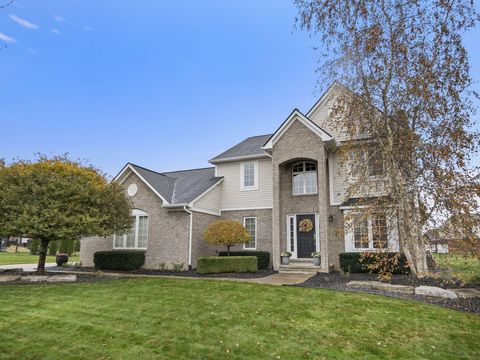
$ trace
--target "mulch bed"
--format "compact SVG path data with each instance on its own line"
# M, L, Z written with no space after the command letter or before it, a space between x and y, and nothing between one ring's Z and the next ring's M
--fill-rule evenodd
M294 286L329 289L353 292L359 292L383 295L398 298L420 301L426 303L438 305L457 310L469 312L480 313L480 299L449 299L411 294L404 294L371 289L347 289L346 284L351 281L378 281L377 277L373 274L353 273L346 276L336 271L331 273L319 273L300 284L292 285ZM466 284L457 279L445 279L434 277L429 277L420 279L407 275L394 275L391 281L392 284L416 286L434 286L448 289L459 288L475 288L480 289L480 285L470 284Z
M142 269L138 269L130 271L116 270L101 270L101 272L106 274L111 273L133 274L144 275L157 275L170 276L187 277L210 278L260 278L268 276L278 272L271 270L259 270L254 273L232 273L210 274L199 274L194 270L187 270L175 272L176 271L166 270ZM70 272L80 271L85 272L97 272L100 270L93 268L89 268L83 267L81 268L57 268L61 271L64 270Z

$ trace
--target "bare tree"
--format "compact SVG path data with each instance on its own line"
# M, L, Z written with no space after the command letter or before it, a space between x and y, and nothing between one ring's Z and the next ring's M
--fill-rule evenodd
M474 100L479 98L470 88L472 83L468 55L462 41L462 35L480 20L473 2L457 0L378 0L374 1L330 0L294 0L299 10L297 22L301 28L317 35L323 45L319 71L324 79L338 79L351 90L342 91L332 117L348 136L341 146L342 158L348 173L348 196L361 198L357 205L366 205L370 213L395 212L400 242L413 274L422 275L427 271L422 234L425 228L444 218L468 219L470 213L478 209L477 199L480 195L479 168L471 163L472 156L478 152L479 134L473 130ZM369 197L366 204L365 195L380 193L386 196ZM381 181L372 181L372 171L381 177Z

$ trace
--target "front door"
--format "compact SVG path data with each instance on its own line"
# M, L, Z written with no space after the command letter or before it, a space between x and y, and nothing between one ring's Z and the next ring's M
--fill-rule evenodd
M315 222L315 214L308 214L306 215L297 215L296 223L297 225L297 258L310 258L312 252L316 251Z

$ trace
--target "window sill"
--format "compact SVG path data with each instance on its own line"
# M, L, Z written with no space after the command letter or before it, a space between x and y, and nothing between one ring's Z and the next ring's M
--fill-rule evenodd
M312 193L298 194L293 194L292 192L292 196L307 196L318 195L318 192L314 192L316 193Z
M239 190L244 191L253 191L258 190L258 187L243 187Z

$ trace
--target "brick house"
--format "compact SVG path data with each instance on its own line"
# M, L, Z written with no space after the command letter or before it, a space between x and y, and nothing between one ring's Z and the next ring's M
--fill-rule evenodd
M273 134L250 137L208 161L214 166L207 168L161 173L128 163L114 179L123 185L135 208L131 214L135 219L133 231L125 236L82 239L81 260L85 266L93 266L93 254L100 250L127 249L142 249L146 251L145 268L151 268L160 263L180 263L195 268L198 257L216 254L219 249L204 244L203 234L208 224L218 219L233 219L242 222L252 236L252 242L241 247L246 250L262 250L271 252L273 269L289 270L280 265L280 252L289 251L293 254L290 266L304 271L311 262L312 251L321 251L321 267L313 270L326 272L339 267L339 252L374 250L373 232L382 236L390 251L399 251L397 224L394 217L379 214L378 218L356 221L345 221L345 216L354 209L351 199L346 198L345 192L348 179L337 151L346 136L345 132L337 128L329 118L329 113L342 86L334 82L325 93L305 115L295 108ZM299 224L305 219L313 227L310 232L299 231ZM370 167L369 160L365 160L365 166Z

